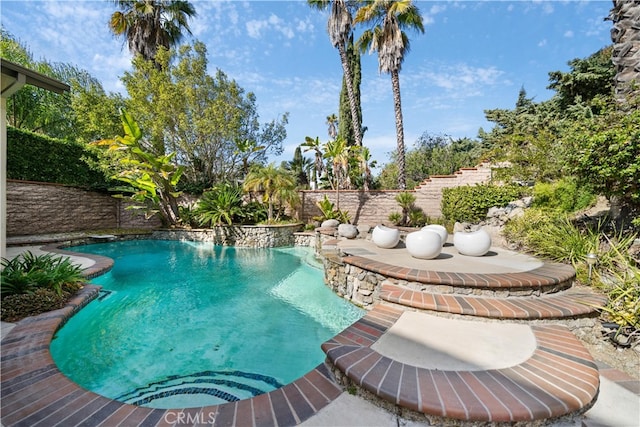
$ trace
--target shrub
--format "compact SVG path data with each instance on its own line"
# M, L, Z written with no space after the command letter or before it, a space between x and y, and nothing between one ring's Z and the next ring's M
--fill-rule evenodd
M328 199L327 195L324 195L324 198L321 200L316 202L316 206L319 208L322 214L321 216L313 217L313 219L322 222L329 219L335 219L342 223L349 223L351 218L348 211L339 210L335 208L335 204Z
M585 208L593 204L596 197L589 186L583 185L579 186L575 180L571 178L564 178L552 183L537 183L534 187L534 195L533 206L536 207L554 209L563 212L574 212Z
M391 221L396 226L401 224L402 222L402 214L398 212L392 212L388 217L389 221Z
M43 288L53 291L58 295L62 295L64 286L77 290L79 287L78 283L84 280L81 267L71 263L70 259L48 254L36 256L30 252L26 252L11 260L2 259L3 270L0 274L2 280L0 289L0 293L4 303L5 297L35 292L38 289Z
M230 225L237 221L238 217L242 211L242 190L237 186L227 183L223 183L205 192L199 202L195 211L197 219L202 226L215 226L224 223Z
M449 221L472 222L478 222L485 219L488 209L495 206L504 206L513 201L518 199L524 195L524 188L519 186L512 185L504 186L499 186L487 184L481 184L473 186L463 186L443 189L443 196L441 204L442 215Z
M97 190L105 190L111 186L111 182L95 165L99 163L99 156L94 148L77 143L50 138L46 136L19 129L7 127L7 178L11 179L64 184Z

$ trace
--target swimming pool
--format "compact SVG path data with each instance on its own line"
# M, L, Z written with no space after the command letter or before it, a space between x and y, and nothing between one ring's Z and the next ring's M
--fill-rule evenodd
M56 334L51 344L51 353L60 370L81 386L115 400L153 408L193 407L217 404L251 397L291 382L312 369L325 359L320 344L341 331L363 315L364 311L333 294L323 283L322 270L313 261L312 253L306 248L252 249L216 246L206 243L150 240L96 244L76 247L72 250L106 256L114 259L114 269L91 282L104 286L100 296L77 313Z

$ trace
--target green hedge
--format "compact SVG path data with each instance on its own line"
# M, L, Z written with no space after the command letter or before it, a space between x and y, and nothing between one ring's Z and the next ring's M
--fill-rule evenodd
M472 186L465 186L443 189L443 196L441 204L441 210L444 217L449 221L472 222L478 222L485 219L488 209L495 206L503 207L509 203L522 197L525 189L519 186L500 186L484 184Z
M46 136L7 126L7 178L11 179L64 184L98 190L105 190L111 186L108 180L102 172L89 164L98 164L98 154L82 144L50 138Z

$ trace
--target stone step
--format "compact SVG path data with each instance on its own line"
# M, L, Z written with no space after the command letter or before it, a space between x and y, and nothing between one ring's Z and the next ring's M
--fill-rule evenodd
M559 263L545 262L539 267L526 271L515 271L507 273L478 273L443 271L428 269L413 268L387 263L364 256L354 255L349 255L342 258L342 262L386 277L424 285L425 288L440 289L444 286L453 288L453 292L483 293L488 295L509 293L510 294L554 293L571 287L575 278L575 271L571 266Z
M580 291L573 289L553 294L545 294L538 296L515 297L513 296L501 298L458 294L444 294L424 292L410 289L403 286L384 283L381 288L379 296L381 300L423 310L498 319L520 319L529 320L575 318L597 315L598 309L606 304L606 297L594 294L587 291Z
M402 314L402 309L378 305L360 320L322 345L329 362L349 380L344 385L355 385L395 405L425 414L432 423L448 422L452 419L470 422L529 422L551 419L580 412L589 407L598 394L599 376L597 367L589 353L567 328L557 325L530 326L535 339L535 349L529 359L515 366L498 369L463 371L428 369L393 360L370 348Z

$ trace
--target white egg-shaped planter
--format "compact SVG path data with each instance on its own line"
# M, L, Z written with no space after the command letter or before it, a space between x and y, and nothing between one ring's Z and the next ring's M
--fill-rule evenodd
M405 241L406 247L411 256L415 258L426 259L433 259L440 255L442 248L442 242L441 237L437 232L430 230L423 230L418 231L407 234Z
M421 229L436 232L441 238L442 245L444 246L448 238L448 233L445 227L441 225L437 224L432 224L425 226Z
M454 246L460 254L464 255L477 257L485 255L489 250L491 246L491 237L484 229L480 229L472 232L458 232L454 233L453 240Z
M381 248L394 248L399 242L400 238L400 234L399 230L381 225L377 225L374 229L372 233L372 240L375 245Z

